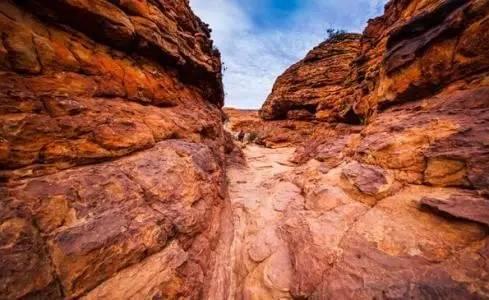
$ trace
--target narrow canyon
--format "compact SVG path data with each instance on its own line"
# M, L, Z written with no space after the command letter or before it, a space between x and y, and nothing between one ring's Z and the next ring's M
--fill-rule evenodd
M362 34L335 32L279 76L260 110L225 109L221 55L212 40L211 28L193 13L187 0L3 0L0 9L0 299L485 299L489 299L489 0L390 0L383 15L369 21Z

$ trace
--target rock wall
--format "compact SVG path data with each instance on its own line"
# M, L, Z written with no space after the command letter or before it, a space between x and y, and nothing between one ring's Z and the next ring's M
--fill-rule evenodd
M244 110L228 108L223 108L227 118L225 123L225 127L233 136L235 140L246 143L253 143L264 146L268 148L294 147L303 143L305 139L309 139L313 136L320 136L335 135L341 128L335 126L327 123L302 120L269 120L265 121L261 119L257 110ZM347 131L350 132L350 126Z
M469 84L473 81L485 77L488 61L487 38L487 26L488 2L483 1L450 0L452 1L391 1L386 7L386 13L381 17L370 21L363 35L362 52L353 68L358 70L352 79L357 82L358 86L349 101L358 115L367 117L390 106L395 104L429 97L442 91L450 84L459 81Z
M433 97L392 107L381 113L361 131L340 131L328 136L316 136L297 148L293 160L304 164L294 172L285 176L285 180L300 186L303 199L290 206L284 218L286 222L280 226L292 257L291 291L296 297L362 299L378 298L453 299L487 299L489 269L486 254L489 248L489 228L487 224L489 209L487 173L489 160L488 135L488 87L476 87L472 89L444 92Z
M317 118L328 119L323 113L320 117L317 113L318 110L325 110L329 108L336 111L335 117L342 119L348 119L350 112L342 110L343 104L340 96L345 88L344 83L349 73L351 64L360 51L360 34L342 34L326 40L308 53L306 57L286 70L277 80L271 93L264 104L259 115L266 120L284 119L303 120L309 120Z
M193 14L186 0L62 0L46 1L0 1L0 299L28 298L45 299L102 298L135 299L199 298L207 292L218 237L221 212L224 206L225 188L223 172L224 138L220 108L223 103L220 54L213 47L208 27Z
M347 35L346 43L334 39L323 43L308 54L305 59L288 69L277 81L271 93L261 109L261 116L265 119L293 119L300 111L307 110L312 114L300 113L308 118L332 122L360 123L365 122L374 114L394 104L424 98L441 92L447 85L459 81L469 82L481 78L480 73L487 73L487 1L467 1L463 0L441 1L422 1L401 0L388 2L383 16L370 20L358 43L350 41L351 35ZM336 79L333 86L325 85L325 81L332 78ZM332 50L336 55L318 55L318 53L328 53Z
M353 61L339 94L333 93L340 107L330 107L314 101L315 121L328 121L335 130L330 134L314 134L297 148L292 160L300 165L293 171L282 174L278 180L282 184L291 183L299 188L294 198L288 202L276 230L287 244L290 270L284 281L292 297L318 299L489 299L489 229L487 220L489 211L489 133L489 67L488 50L489 2L477 0L465 1L449 0L441 1L393 0L387 4L384 16L371 20L361 38L359 56ZM273 110L281 105L267 100L261 112L264 118L289 118L288 112L295 116L295 107L288 107L286 111ZM365 126L334 125L334 122L346 122L341 113L345 111L355 114ZM292 93L281 96L276 87L281 85L282 76L269 98L279 102ZM307 93L311 82L305 80L303 90L293 94ZM257 243L256 248L271 249L264 243ZM329 62L323 61L317 64L318 69ZM301 83L287 84L291 87L300 87ZM279 90L286 91L289 86L282 86Z

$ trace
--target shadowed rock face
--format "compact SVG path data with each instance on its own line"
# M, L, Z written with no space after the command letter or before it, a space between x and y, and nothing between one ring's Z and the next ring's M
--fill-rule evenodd
M0 6L0 245L0 299L12 299L26 297L39 299L79 298L98 299L102 298L137 299L198 298L205 294L212 269L225 193L223 174L224 141L220 107L223 102L220 55L213 47L208 28L191 11L187 1L140 1L72 0L30 1L1 1Z

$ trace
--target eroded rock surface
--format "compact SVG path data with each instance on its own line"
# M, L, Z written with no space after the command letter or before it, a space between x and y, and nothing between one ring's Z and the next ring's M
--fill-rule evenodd
M263 118L284 120L260 120L257 112L226 111L231 120L226 125L239 139L259 143L236 148L229 133L223 131L221 70L219 54L213 49L208 27L192 14L187 1L118 1L3 1L0 5L0 202L0 298L76 299L489 299L489 145L488 17L489 3L484 0L409 1L393 0L386 7L385 15L371 21L362 36L346 35L321 45L281 77L261 112Z
M209 29L191 11L187 1L74 1L70 0L30 1L1 1L0 9L0 208L0 298L69 299L156 299L199 298L208 293L216 259L216 253L226 196L224 173L224 137L220 107L223 102L220 55L213 47Z
M301 61L285 72L277 81L273 90L261 110L261 114L264 119L286 119L288 114L295 115L295 109L309 109L311 118L328 121L357 122L364 122L371 118L376 112L396 103L421 99L438 93L447 85L459 80L470 82L481 78L481 73L487 74L487 27L488 3L483 0L460 1L454 0L412 1L392 0L386 6L384 15L371 20L354 47L349 43L344 44L334 39L320 45ZM320 59L310 60L309 56L318 57L317 52L327 52L334 48L336 53L348 53L346 60L344 55L334 56L324 56ZM322 81L334 75L336 79L333 90L328 90L329 86L323 86ZM338 65L343 72L319 72L327 66L335 69ZM315 76L304 77L300 70L316 70ZM314 94L316 89L321 90L321 95L312 101L307 97Z
M350 133L353 128L333 125L328 123L312 121L298 120L264 120L259 117L259 111L255 110L243 110L231 108L224 108L223 110L226 116L225 127L231 134L236 141L244 143L255 143L270 148L295 147L302 144L305 140L324 138L331 136L336 136L338 132L346 131Z
M291 257L284 239L280 237L278 226L283 223L287 207L301 197L299 188L289 182L278 182L275 176L291 169L293 165L287 162L288 157L294 152L292 148L269 149L254 145L250 145L243 150L247 159L247 166L239 165L232 166L228 169L229 191L233 211L234 229L234 237L230 249L230 262L232 274L230 299L279 299L290 296L290 288L292 273Z
M326 92L322 102L299 96L293 106L287 97L309 92L315 81L328 78L329 74L291 78L291 70L321 70L322 66L341 64L332 57L307 63L307 57L282 75L261 111L263 128L272 127L275 122L297 122L297 116L309 120L309 135L297 144L295 152L287 160L297 164L263 183L270 191L281 190L267 199L280 208L280 217L269 223L279 240L273 250L263 247L248 253L254 270L261 272L260 276L248 274L246 278L262 278L257 287L267 286L262 298L272 297L280 290L284 298L317 299L489 299L489 279L488 250L489 244L488 209L489 109L487 30L489 8L488 1L413 1L393 0L388 3L384 15L371 21L360 39L358 55L350 61L349 71L338 84L337 92ZM266 268L274 255L288 258L289 263L282 281L287 287L269 286ZM362 125L350 126L351 119L341 112L356 116ZM312 52L330 47L327 42ZM249 121L240 128L251 127ZM272 122L266 119L287 119ZM249 247L257 248L250 240Z
M350 299L391 298L442 299L488 299L487 249L489 229L486 224L487 200L468 190L458 188L426 186L399 182L391 172L380 167L363 164L351 158L335 167L314 159L303 165L291 164L293 148L266 149L253 144L243 149L248 163L244 166L234 166L229 169L230 191L234 222L234 234L229 261L232 271L231 295L236 299L294 299L298 298L325 299L333 298Z
M285 71L277 80L270 95L264 104L260 112L262 118L268 120L282 119L307 120L318 118L323 119L347 119L351 117L349 112L350 108L343 104L341 96L344 89L344 83L350 71L350 65L357 56L360 50L360 34L342 34L322 43L307 54L305 58ZM336 111L327 116L317 114L317 110L324 110L328 108Z

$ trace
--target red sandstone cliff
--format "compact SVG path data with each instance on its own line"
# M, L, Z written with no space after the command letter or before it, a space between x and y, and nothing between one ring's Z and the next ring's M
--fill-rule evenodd
M489 134L489 56L489 3L485 0L392 0L383 16L371 21L361 37L350 35L324 43L280 78L261 112L264 118L287 120L262 121L253 111L235 123L236 111L228 111L231 130L255 133L260 143L269 146L298 146L282 150L252 146L245 149L248 165L229 168L229 200L224 177L224 152L239 154L222 128L222 91L219 53L213 49L207 26L194 16L185 0L50 0L2 1L0 7L0 298L73 299L226 299L273 298L350 299L489 299Z
M287 114L295 114L295 109L306 109L315 114L315 119L327 121L349 121L341 119L350 110L362 120L395 103L417 100L441 92L447 85L459 81L470 82L482 77L487 71L488 50L486 45L487 37L487 1L468 1L462 0L440 1L405 1L389 1L384 15L370 21L361 38L359 46L346 38L347 43L334 39L321 44L307 55L305 59L288 69L276 82L272 92L262 107L261 116L265 119L280 119L287 118ZM336 82L332 87L324 83L331 78ZM318 56L318 53L328 53L332 51L336 55Z
M307 120L319 118L316 114L317 110L324 110L328 108L336 110L335 117L339 119L348 119L348 109L342 110L341 95L344 89L344 83L350 71L350 65L357 56L360 50L360 34L342 34L327 40L308 53L304 59L288 69L277 80L270 95L264 104L260 114L262 118L267 120L282 119L292 119Z
M278 80L261 111L262 120L257 127L259 133L265 128L276 127L277 122L297 123L296 118L313 119L308 137L297 147L293 159L298 165L269 179L264 185L273 200L273 217L266 216L266 227L258 221L248 226L248 231L257 233L248 238L250 252L243 255L244 266L240 269L245 283L239 291L244 294L255 292L265 298L278 294L304 299L489 299L489 180L489 55L489 2L484 0L459 1L455 0L436 1L392 0L387 5L384 15L371 21L361 37L358 56L352 59L349 74L339 76L344 82L336 82L331 91L321 82L336 72L320 74L324 66L343 65L344 61L333 56L311 62L307 58L290 68ZM357 117L364 126L350 126L336 122L350 123L344 112ZM321 44L313 53L336 46L335 42ZM259 203L245 207L245 212L252 211ZM266 121L269 119L290 119L283 121ZM272 271L280 265L283 272Z
M225 193L223 174L223 135L220 106L223 102L220 55L213 47L208 28L191 11L186 0L163 0L151 1L65 0L29 1L1 1L0 6L0 244L0 298L72 299L82 297L88 299L135 299L200 298L206 291L212 269Z

